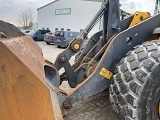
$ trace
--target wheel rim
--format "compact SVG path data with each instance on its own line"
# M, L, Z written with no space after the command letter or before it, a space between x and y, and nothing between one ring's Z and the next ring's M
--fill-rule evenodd
M160 116L160 99L159 102L158 112L159 118Z

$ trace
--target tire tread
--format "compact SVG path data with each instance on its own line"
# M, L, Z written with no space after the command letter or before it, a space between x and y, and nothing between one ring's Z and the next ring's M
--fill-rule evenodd
M149 76L157 64L159 63L160 59L160 42L158 41L152 41L150 42L146 42L142 43L142 45L135 46L133 51L128 52L126 57L122 58L118 64L116 69L118 69L116 73L113 77L113 82L111 82L110 89L110 98L112 105L112 107L117 114L122 118L126 120L138 120L138 115L136 110L138 106L137 101L141 100L140 95L145 84Z

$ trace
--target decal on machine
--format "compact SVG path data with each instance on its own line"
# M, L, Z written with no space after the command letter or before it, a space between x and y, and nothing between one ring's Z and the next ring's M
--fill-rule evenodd
M113 74L113 73L106 69L107 68L102 68L99 74L104 77L108 79L112 79L111 78Z

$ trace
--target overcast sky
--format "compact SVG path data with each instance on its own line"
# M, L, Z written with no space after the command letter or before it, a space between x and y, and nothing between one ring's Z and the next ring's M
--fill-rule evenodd
M44 5L53 1L54 0L0 0L0 19L11 23L16 24L17 22L17 17L20 12L21 11L25 9L30 8L32 9L35 16L35 20L33 21L36 21L37 17L36 18L37 13L36 9ZM155 5L155 0L120 0L121 5L122 3L122 8L128 12L134 12L135 10L148 11L152 13Z
M127 12L131 12L132 13L135 11L139 11L150 12L152 15L154 12L155 4L156 0L120 0L120 3L122 3L122 7L124 11L125 9Z
M17 17L20 13L20 11L23 11L25 9L31 9L33 12L35 17L35 21L36 21L37 9L38 8L42 6L47 4L48 3L52 2L54 0L0 0L0 19L14 24L15 23L17 23Z

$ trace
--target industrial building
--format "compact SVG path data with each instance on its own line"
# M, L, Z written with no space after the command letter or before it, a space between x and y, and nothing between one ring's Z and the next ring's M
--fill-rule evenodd
M100 8L103 0L57 0L52 2L37 9L38 15L38 28L41 29L41 28L45 29L49 28L51 31L62 30L80 31L85 28L92 19L97 12ZM101 22L99 22L91 32L90 34L92 34L100 30L101 28Z

